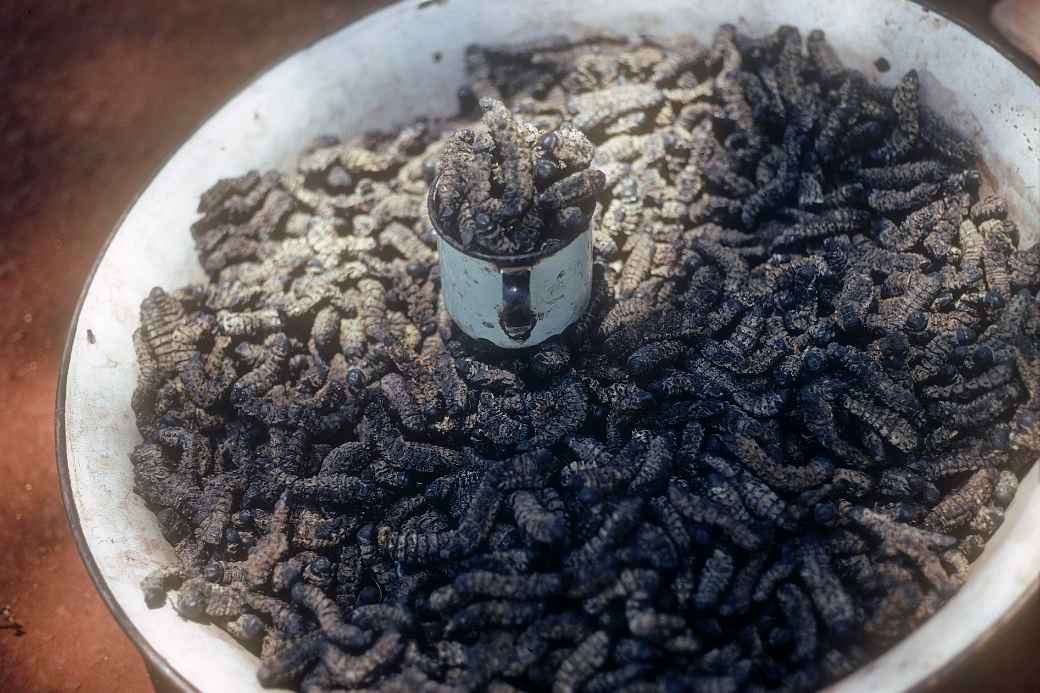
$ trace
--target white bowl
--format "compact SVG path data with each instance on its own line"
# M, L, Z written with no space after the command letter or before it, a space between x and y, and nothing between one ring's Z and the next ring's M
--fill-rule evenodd
M257 689L254 657L219 629L182 620L169 608L147 609L138 586L143 575L174 558L151 513L134 493L128 454L139 439L129 404L136 377L131 335L138 323L138 304L155 284L171 289L202 278L188 230L200 193L218 178L252 169L286 166L303 143L320 133L348 134L405 123L421 115L453 113L456 88L463 83L463 51L468 43L514 41L549 34L577 34L598 28L663 35L684 32L707 42L719 23L734 22L747 32L767 32L784 23L825 30L847 64L874 75L873 61L883 55L893 67L880 81L891 84L910 67L919 69L925 101L975 141L1026 238L1036 240L1040 215L1040 86L994 48L939 14L905 0L863 2L736 0L697 3L692 0L571 0L535 1L443 0L420 9L418 0L408 0L379 11L282 62L235 97L191 137L148 186L113 233L84 292L68 340L57 402L57 450L65 504L84 560L100 594L149 662L179 688L220 691ZM964 588L932 619L892 649L836 686L843 691L893 691L925 686L992 634L1037 589L1040 561L1040 487L1034 467Z

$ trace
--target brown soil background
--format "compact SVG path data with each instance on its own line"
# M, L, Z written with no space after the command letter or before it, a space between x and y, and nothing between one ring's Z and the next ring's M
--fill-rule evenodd
M95 592L72 541L59 494L53 443L54 400L63 343L81 287L103 242L124 210L180 142L234 91L275 61L380 4L379 0L108 0L6 0L0 8L0 297L0 445L0 691L146 691L152 689L144 663ZM940 690L1040 691L1040 604L1035 598L1020 618L945 681ZM987 0L948 0L936 3L993 36L986 20Z

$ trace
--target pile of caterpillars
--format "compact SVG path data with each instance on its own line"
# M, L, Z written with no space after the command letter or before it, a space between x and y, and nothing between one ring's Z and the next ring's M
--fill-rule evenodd
M723 25L710 44L605 35L470 49L461 116L346 142L324 137L304 151L297 169L221 180L202 197L192 233L209 282L169 292L156 288L144 301L135 342L141 374L132 405L144 440L131 455L136 485L180 559L143 582L149 604L171 603L184 617L218 624L259 655L259 682L311 691L806 691L838 679L879 654L944 605L1001 522L1022 476L1040 451L1040 249L1019 249L1019 229L978 172L974 150L921 104L921 84L912 70L889 88L843 66L821 32L785 28L754 38ZM588 313L561 336L530 352L502 354L469 341L454 328L442 303L426 193L464 136L451 129L475 127L479 101L499 124L522 121L553 137L533 143L532 167L570 163L543 150L588 138L580 160L603 175L596 188L594 293ZM541 174L513 172L482 204L519 218Z
M462 127L450 135L442 153L433 187L433 219L441 232L451 234L463 247L498 256L512 256L537 252L550 252L587 229L596 198L604 189L606 176L600 171L589 168L595 151L593 143L577 128L565 126L555 131L541 132L533 124L517 120L505 105L497 99L485 98L480 101L483 129L479 132Z

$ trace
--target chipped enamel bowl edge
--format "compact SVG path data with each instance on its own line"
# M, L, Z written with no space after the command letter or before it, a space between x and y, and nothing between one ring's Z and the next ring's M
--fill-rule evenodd
M1007 58L960 26L919 5L902 0L849 3L815 0L791 3L744 0L720 2L602 0L594 3L576 0L489 2L481 0L448 0L421 10L410 0L375 13L285 60L239 93L197 131L165 165L121 221L98 260L83 294L68 338L57 398L56 446L63 497L80 553L102 597L150 664L175 687L184 690L257 690L255 658L218 628L183 621L169 608L148 610L139 591L139 580L156 566L172 563L173 556L151 513L134 493L128 454L139 439L128 404L136 377L131 335L137 324L138 305L154 284L171 289L202 277L188 232L199 194L214 180L253 168L286 167L302 143L320 133L354 134L369 128L401 124L419 116L452 113L455 89L463 82L463 48L473 41L501 42L557 33L578 34L598 28L663 35L686 31L705 41L718 24L732 21L746 31L763 32L783 23L825 30L847 63L874 76L873 60L884 55L893 67L880 81L891 85L906 69L919 68L925 100L976 142L1024 234L1035 241L1040 210L1040 87ZM1035 467L1024 481L1003 525L975 566L969 583L936 616L880 658L834 686L843 691L898 691L931 685L1000 627L1037 589L1040 545L1033 528L1040 525L1040 488ZM97 338L93 345L85 337L89 328Z

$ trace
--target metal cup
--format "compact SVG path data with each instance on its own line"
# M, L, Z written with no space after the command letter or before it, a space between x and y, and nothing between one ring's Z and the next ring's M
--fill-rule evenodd
M441 288L448 312L461 330L470 337L489 341L500 348L515 349L531 347L561 333L586 311L591 295L592 257L592 235L591 224L562 247L545 251L513 256L496 256L465 249L438 225L433 197L436 189L436 183L430 189L428 205L431 221L438 240Z

